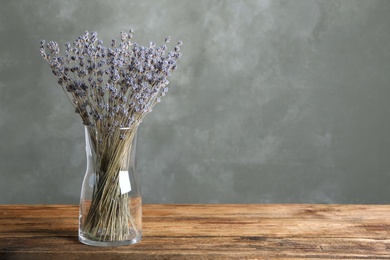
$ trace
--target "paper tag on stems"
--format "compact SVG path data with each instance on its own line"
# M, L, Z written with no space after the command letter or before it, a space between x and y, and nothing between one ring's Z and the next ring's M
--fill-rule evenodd
M121 193L122 195L131 191L131 186L130 182L129 175L128 171L120 171L119 174L119 184L121 191Z

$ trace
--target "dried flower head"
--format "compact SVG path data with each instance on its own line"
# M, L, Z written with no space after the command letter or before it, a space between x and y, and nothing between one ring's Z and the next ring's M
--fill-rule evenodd
M149 47L144 47L131 40L133 31L121 32L120 41L112 40L110 47L103 46L103 42L97 38L97 32L87 33L78 37L74 42L65 44L65 55L61 55L58 42L41 40L40 54L49 64L54 75L58 77L58 81L85 125L108 127L131 127L140 123L145 115L152 111L152 107L161 100L168 90L168 78L177 67L177 61L181 56L180 49L181 41L174 47L174 51L166 52L167 47L165 43L170 42L170 37L166 37L164 45L158 46L154 42L150 42Z

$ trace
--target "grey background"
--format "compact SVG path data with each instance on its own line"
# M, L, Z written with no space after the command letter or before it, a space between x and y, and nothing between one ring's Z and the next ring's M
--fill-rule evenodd
M38 53L40 39L58 41L61 46L87 31L99 31L99 36L107 45L112 38L119 38L119 31L135 28L135 41L145 45L151 40L161 44L165 35L184 42L179 68L172 76L168 95L143 122L139 133L138 154L138 167L145 203L390 203L390 161L390 101L390 0L283 0L223 1L211 0L151 1L1 0L0 8L0 203L78 203L81 184L85 169L84 133L82 124L58 86L48 66Z

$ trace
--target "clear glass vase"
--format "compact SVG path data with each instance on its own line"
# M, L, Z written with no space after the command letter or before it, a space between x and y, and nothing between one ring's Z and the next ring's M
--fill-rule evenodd
M133 244L139 242L142 237L142 202L139 182L135 170L135 161L137 133L137 128L103 128L87 126L85 128L87 164L87 170L82 184L79 213L79 240L85 244L95 246L119 246Z

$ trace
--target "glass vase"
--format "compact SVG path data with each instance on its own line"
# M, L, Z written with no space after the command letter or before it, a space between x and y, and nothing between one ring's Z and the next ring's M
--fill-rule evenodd
M135 163L137 132L137 128L109 128L85 126L87 165L86 173L82 184L79 213L79 239L82 243L93 246L118 246L134 244L140 241L142 237L142 202L139 182L135 170Z

